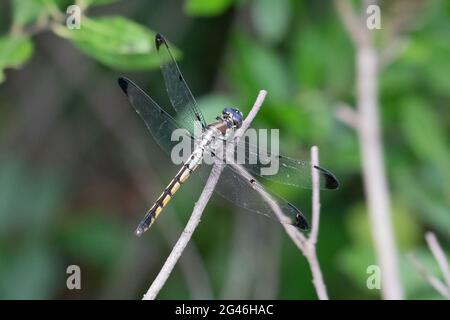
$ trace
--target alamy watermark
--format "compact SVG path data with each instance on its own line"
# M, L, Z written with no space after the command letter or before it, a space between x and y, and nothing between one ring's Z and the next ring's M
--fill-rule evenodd
M69 290L73 290L75 289L80 290L81 288L81 268L77 265L69 265L66 270L66 273L69 274L66 281L66 286Z
M373 30L377 29L377 30L381 29L381 10L379 6L377 5L368 5L366 9L367 18L366 21L366 25L369 30Z
M185 129L177 129L172 132L171 141L178 141L171 150L171 161L176 165L182 165L192 155L202 158L201 162L211 165L220 162L228 164L234 163L235 164L257 165L260 169L260 174L268 176L277 174L279 170L279 129L259 129L249 128L241 138L239 144L234 140L221 136L212 138L207 146L201 138L193 141ZM202 135L194 135L195 136L202 137ZM204 148L204 153L200 147ZM196 155L193 153L202 153Z
M66 21L66 27L71 30L76 29L80 29L81 27L81 10L80 6L76 5L71 5L67 7L66 12L67 16Z
M377 265L369 265L366 270L366 273L369 274L366 281L366 285L369 290L375 290L373 289L380 290L381 288L381 270L379 266Z

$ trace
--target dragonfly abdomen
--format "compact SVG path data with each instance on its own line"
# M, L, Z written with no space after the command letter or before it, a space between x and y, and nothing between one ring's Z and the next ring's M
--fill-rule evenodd
M179 189L182 184L187 181L187 180L199 165L202 159L204 148L200 148L195 150L186 162L171 181L149 210L144 218L138 226L135 233L138 236L142 235L150 227L170 201L174 195Z

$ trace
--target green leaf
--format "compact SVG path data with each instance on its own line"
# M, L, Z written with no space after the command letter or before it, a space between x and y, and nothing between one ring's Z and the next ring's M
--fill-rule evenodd
M413 214L399 202L393 201L392 210L392 218L396 240L400 249L408 249L413 248L416 244L420 242L419 236L421 231L419 226ZM361 245L371 246L373 242L372 236L372 232L366 205L362 203L359 203L352 208L346 221L347 229L352 239L354 244Z
M158 66L160 62L154 44L155 33L151 31L143 26L121 17L108 17L92 19L86 17L82 17L80 29L69 29L64 26L59 26L54 29L55 33L70 40L77 47L83 52L100 62L114 69L127 70L145 70L154 68ZM178 50L172 47L171 48L175 56L179 55Z
M269 43L276 43L280 42L287 31L292 14L292 8L290 0L279 0L275 1L271 0L255 0L252 5L252 19L257 31L263 40Z
M186 0L184 8L186 14L192 16L213 16L221 14L233 4L235 0Z
M31 56L33 51L33 45L32 41L28 38L23 36L10 36L6 37L0 37L0 83L5 80L4 69L9 68L18 68L22 66Z

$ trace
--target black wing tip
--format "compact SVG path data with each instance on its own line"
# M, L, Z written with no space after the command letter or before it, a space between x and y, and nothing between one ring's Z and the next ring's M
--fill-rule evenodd
M157 33L155 37L155 45L157 50L159 50L160 47L163 43L167 45L167 43L163 35L159 33Z
M322 175L325 179L325 188L333 190L338 189L340 184L336 177L330 172L329 171L318 166L315 166L314 164L314 168L319 169L317 170L321 171Z
M308 231L309 229L309 224L307 220L298 208L293 205L292 203L288 202L288 205L296 211L297 213L295 220L293 223L294 226L304 231Z
M127 79L123 77L119 77L118 79L118 83L121 88L125 94L128 94L128 87L129 83L128 79Z

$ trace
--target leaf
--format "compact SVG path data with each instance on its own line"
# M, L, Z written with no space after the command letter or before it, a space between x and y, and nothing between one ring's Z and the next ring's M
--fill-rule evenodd
M271 0L257 0L252 2L252 20L256 30L264 41L272 44L280 42L287 31L292 14L291 0L279 0L275 1Z
M221 14L231 6L236 0L187 0L185 3L184 10L187 15L194 16L213 16Z
M54 29L55 33L70 40L77 47L83 52L102 63L114 69L127 70L145 70L154 68L159 66L160 61L156 51L154 41L155 33L140 25L124 18L120 17L108 17L92 19L82 16L81 29L68 29L63 26L59 26ZM171 48L175 56L179 55L178 50L172 47Z
M0 83L5 80L4 69L9 68L18 68L22 66L31 56L33 52L33 45L32 41L28 38L23 36L7 36L3 37L0 37Z

